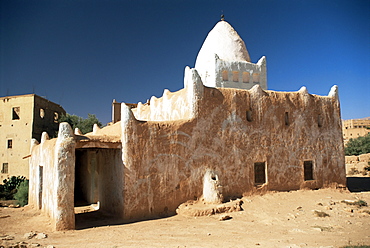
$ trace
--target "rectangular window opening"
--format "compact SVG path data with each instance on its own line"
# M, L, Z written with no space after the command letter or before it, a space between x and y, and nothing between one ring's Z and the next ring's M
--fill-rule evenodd
M10 149L12 148L12 139L8 139L7 142L7 148Z
M260 76L259 73L253 73L253 83L257 84L257 82L258 84L260 80Z
M313 173L313 162L311 161L304 161L304 180L306 181L310 180L314 180Z
M1 173L4 174L8 174L8 163L3 163L2 166Z
M248 72L243 72L242 77L243 83L249 83L250 75L250 73Z
M233 71L233 82L239 82L239 72L237 71Z
M20 107L13 107L12 112L12 120L19 120L20 118Z
M256 162L255 164L254 162L254 166L255 184L257 185L261 185L266 183L266 166L265 162Z
M224 70L223 72L222 70L222 77L223 81L228 81L228 71Z

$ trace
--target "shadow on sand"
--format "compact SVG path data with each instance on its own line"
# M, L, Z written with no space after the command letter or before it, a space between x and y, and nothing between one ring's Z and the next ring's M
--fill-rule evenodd
M97 210L97 211L82 213L75 214L76 231L77 230L79 230L91 228L105 226L112 226L125 224L129 224L139 222L149 221L151 220L167 218L176 215L174 214L169 214L166 216L154 218L126 220L124 220L118 217L102 211L101 210Z
M124 223L123 219L117 218L118 217L103 212L98 210L99 211L94 211L85 213L81 213L75 214L76 231L77 230L78 230L96 227L112 225L119 225Z
M370 191L370 177L347 177L347 187L350 192L357 192Z

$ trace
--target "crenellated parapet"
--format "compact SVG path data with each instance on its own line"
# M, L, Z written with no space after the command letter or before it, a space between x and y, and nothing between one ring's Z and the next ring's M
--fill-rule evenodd
M199 105L198 103L202 96L204 87L201 79L196 70L186 67L184 74L184 88L176 92L171 92L167 89L164 90L162 97L158 98L153 95L148 102L144 104L139 102L136 107L130 109L137 120L150 121L165 121L188 120L196 117Z

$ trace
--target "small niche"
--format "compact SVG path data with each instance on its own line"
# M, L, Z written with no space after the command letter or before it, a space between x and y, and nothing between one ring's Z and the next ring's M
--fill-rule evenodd
M289 117L289 113L287 112L285 112L285 118L284 116L285 121L285 125L288 126L290 124Z
M322 127L322 118L320 114L319 114L317 119L318 127Z
M246 113L246 117L247 121L252 122L253 118L252 120L252 111L251 110L247 110Z

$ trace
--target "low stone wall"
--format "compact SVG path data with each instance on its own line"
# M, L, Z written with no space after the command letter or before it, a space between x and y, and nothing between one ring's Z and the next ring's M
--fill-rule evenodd
M370 176L370 171L366 168L370 168L370 153L366 154L362 154L358 156L346 156L345 158L346 168L346 172L347 176Z

